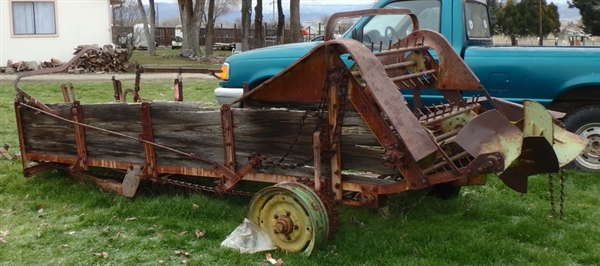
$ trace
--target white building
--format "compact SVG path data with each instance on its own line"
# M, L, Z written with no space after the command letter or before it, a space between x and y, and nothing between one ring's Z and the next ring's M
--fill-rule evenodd
M111 42L111 17L110 6L111 0L0 0L0 66L6 65L7 60L18 61L49 61L52 57L64 62L72 58L74 50L78 45L86 45L97 44L101 46Z

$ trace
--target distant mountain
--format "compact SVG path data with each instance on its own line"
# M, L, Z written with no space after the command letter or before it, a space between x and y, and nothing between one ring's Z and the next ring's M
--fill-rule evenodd
M346 11L370 8L373 5L303 5L301 8L301 14L302 24L317 24L320 22L324 22L324 19L335 12ZM177 4L171 3L160 3L157 7L157 14L159 25L161 21L175 17L179 17L179 10ZM561 21L576 21L580 19L579 11L577 8L569 9L567 2L556 2ZM217 20L217 24L223 24L224 27L240 21L240 11L236 9L229 13L221 16ZM277 15L273 16L272 9L263 9L263 21L266 23L271 23L273 19L277 17ZM289 13L284 12L286 17L289 18Z

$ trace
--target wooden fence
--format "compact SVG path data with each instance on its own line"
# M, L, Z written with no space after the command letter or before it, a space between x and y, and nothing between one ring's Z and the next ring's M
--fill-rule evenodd
M241 42L241 29L234 24L233 28L225 28L221 25L217 25L215 28L213 38L214 42L223 43L237 43ZM171 42L175 37L175 27L156 27L156 43L160 46L171 47ZM126 39L127 35L133 33L133 27L113 27L113 43L122 44ZM265 24L265 35L265 46L271 46L275 44L276 29ZM320 24L315 29L309 28L308 30L309 34L305 36L304 41L308 41L317 36L324 34L324 25ZM206 28L200 28L200 45L204 47L205 43ZM289 29L284 29L284 43L289 43L291 42ZM250 31L250 42L252 45L255 34L254 33L254 27ZM336 33L342 33L347 29L341 25Z

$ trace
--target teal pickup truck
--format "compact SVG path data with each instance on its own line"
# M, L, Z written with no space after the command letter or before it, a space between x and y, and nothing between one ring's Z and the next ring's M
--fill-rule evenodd
M566 128L589 139L588 147L571 165L576 168L593 171L600 171L600 47L501 47L493 45L487 7L485 1L475 0L383 0L375 4L373 8L408 8L418 17L419 28L435 30L443 34L480 80L482 84L492 96L519 103L526 99L535 100L549 109L566 113L562 121ZM219 104L230 103L243 94L243 84L247 82L249 90L277 74L318 45L320 41L280 45L248 51L228 57L223 66L222 80L214 92ZM376 15L359 19L342 37L355 39L362 42L373 50L386 49L387 45L407 35L412 29L412 24L406 15ZM424 104L440 103L441 97L437 91L422 91L422 100ZM411 97L409 91L400 90L410 103ZM352 64L351 59L346 59L348 65Z

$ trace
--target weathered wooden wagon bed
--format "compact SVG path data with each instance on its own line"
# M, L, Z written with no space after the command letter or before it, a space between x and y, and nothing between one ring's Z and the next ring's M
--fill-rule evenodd
M442 36L432 31L418 29L418 20L407 10L387 10L383 9L340 13L331 16L325 41L281 73L245 94L234 103L247 108L233 108L229 105L207 109L200 103L173 101L141 101L139 86L132 92L135 101L127 104L119 82L113 79L115 102L86 104L78 102L67 89L63 88L65 103L43 104L18 87L17 82L22 77L51 71L44 70L20 75L14 85L18 93L15 105L25 176L59 168L68 168L72 174L84 175L102 186L127 196L134 196L140 180L171 184L220 193L240 193L235 186L242 180L277 184L259 191L251 201L248 218L261 227L280 248L310 253L315 244L322 243L335 228L335 204L344 204L376 208L384 203L387 195L415 189L432 188L442 197L456 195L460 186L484 184L487 174L495 173L510 187L523 193L527 188L527 177L532 174L554 172L577 156L585 144L581 138L562 129L554 121L553 115L537 103L529 101L520 106L491 98L473 74ZM332 39L330 26L341 17L375 14L407 14L413 18L414 31L385 50L373 52L357 41L346 39ZM421 106L420 89L438 89L447 102L437 106ZM123 174L116 180L93 174L95 168L122 170ZM414 106L410 110L398 88L413 89ZM476 91L483 96L466 99L461 96L464 90ZM355 64L348 68L340 57L348 53ZM175 99L181 99L181 89L175 81ZM437 60L430 54L429 50L436 50ZM486 110L482 101L495 109Z

